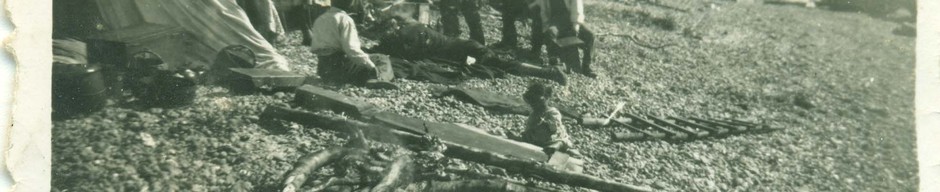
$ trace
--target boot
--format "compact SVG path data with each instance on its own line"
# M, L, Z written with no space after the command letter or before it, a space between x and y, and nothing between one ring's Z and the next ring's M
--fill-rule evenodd
M597 74L591 69L589 65L585 65L582 70L582 74L588 77L593 79L597 77Z
M564 47L559 49L558 54L558 59L565 65L567 70L570 72L583 73L582 69L583 69L579 51L578 51L577 47L572 46L570 47Z
M550 68L544 68L530 64L523 63L519 63L516 68L517 75L537 77L554 81L562 85L566 85L567 80L565 75L561 71Z
M582 74L593 79L597 77L597 74L590 68L593 62L592 47L588 47L583 50L583 55L581 63L583 68L582 69Z

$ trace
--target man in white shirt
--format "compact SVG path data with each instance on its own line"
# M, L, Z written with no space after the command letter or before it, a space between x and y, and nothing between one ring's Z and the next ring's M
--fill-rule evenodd
M318 63L317 74L324 80L328 82L359 84L364 84L368 81L376 78L377 74L375 65L371 60L368 54L362 51L361 45L354 20L343 10L350 7L352 0L332 0L331 7L315 19L312 25L304 32L311 36L311 51L318 56Z

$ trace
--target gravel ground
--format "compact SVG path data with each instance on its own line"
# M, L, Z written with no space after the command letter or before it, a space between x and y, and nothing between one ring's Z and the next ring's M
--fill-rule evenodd
M585 173L616 181L653 187L658 191L914 191L917 187L913 115L913 78L914 38L893 35L890 31L899 25L856 13L836 12L792 6L740 4L722 1L661 0L662 6L616 0L586 0L586 9L589 25L597 35L596 68L600 75L595 81L576 74L569 77L569 86L561 87L556 103L591 113L604 113L617 102L627 102L626 111L691 117L751 119L786 129L772 134L742 135L677 143L659 141L611 142L609 133L622 127L586 128L567 121L573 140L586 157ZM344 142L336 133L295 124L259 126L257 117L267 105L288 105L294 94L233 95L223 88L208 86L198 89L199 97L194 105L170 109L143 109L130 106L115 107L84 117L53 122L53 190L66 191L274 191L282 176L300 156ZM495 113L448 98L433 98L428 88L434 84L396 79L402 89L396 91L327 86L342 93L360 97L387 110L434 121L472 124L497 135L521 132L525 116ZM299 73L314 75L315 58L299 44L299 33L292 33L289 40L279 47ZM467 81L464 86L505 93L521 93L527 82L539 80L514 76L503 79ZM497 14L488 10L484 18L489 44L497 42L499 23ZM520 181L526 178L492 171L478 164L465 163L471 170ZM575 191L590 191L533 180L540 185ZM644 44L671 45L659 50L639 46L631 37Z

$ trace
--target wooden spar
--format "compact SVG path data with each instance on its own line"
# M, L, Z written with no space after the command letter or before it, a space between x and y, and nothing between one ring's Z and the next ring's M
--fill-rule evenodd
M695 137L704 137L708 135L708 133L709 132L692 130L685 127L681 126L652 115L646 115L656 123L663 125L668 126Z
M644 191L651 191L651 188L613 182L589 175L553 169L539 162L510 158L506 156L485 151L447 141L441 141L448 147L444 154L446 156L503 168L508 171L536 177L552 182L602 191L619 192ZM272 106L266 109L260 117L267 118L277 118L327 129L348 133L354 130L362 130L366 137L376 141L404 145L420 142L424 137L415 134L396 130L392 128L362 122L357 120L320 115L304 111Z
M430 181L414 183L410 184L407 188L399 188L405 191L436 191L459 192L474 192L478 191L497 192L554 192L558 190L546 189L515 182L499 179L488 179L486 180L469 180L447 181Z
M329 109L339 113L344 113L351 116L359 118L366 117L370 117L375 113L379 112L375 106L359 98L349 97L340 93L311 85L304 85L296 89L295 103L308 110L323 109Z
M633 131L635 131L643 134L647 137L651 139L660 139L666 137L666 135L662 133L655 132L641 129L634 126L628 124L628 123L621 121L617 119L613 119L612 122L616 123L625 127Z
M744 132L748 130L747 127L743 126L739 126L731 125L715 121L702 119L703 118L697 118L693 117L692 120L705 124L721 127L729 129L732 133L737 133Z
M516 158L543 162L549 159L542 148L531 144L517 141L489 134L479 128L466 125L449 123L431 122L416 118L409 117L394 113L388 112L382 112L375 115L370 122L417 134L428 135L447 141L483 150Z
M669 137L669 139L678 140L680 140L688 138L688 135L684 134L685 133L678 132L662 127L644 119L639 117L636 115L629 113L622 113L624 114L635 121L640 123L651 127L659 131L666 133Z
M693 122L682 118L676 117L671 117L669 118L675 120L677 124L691 126L700 129L708 131L713 135L718 135L728 133L728 130L723 128L717 127L711 127L696 123Z

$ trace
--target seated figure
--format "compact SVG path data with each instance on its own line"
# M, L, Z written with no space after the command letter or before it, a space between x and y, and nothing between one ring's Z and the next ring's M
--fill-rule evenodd
M363 85L373 82L377 77L377 70L375 65L368 55L362 50L360 41L354 20L343 10L351 8L352 0L333 0L332 6L319 15L308 27L304 32L317 35L311 35L310 44L311 50L318 58L317 74L324 80L328 82Z
M548 106L548 100L553 96L553 89L543 84L532 84L523 95L523 99L530 105L532 111L525 123L525 129L521 135L521 140L541 147L550 155L557 151L566 152L574 156L580 156L580 153L573 149L573 145L568 134L565 126L562 122L562 115L557 108Z

